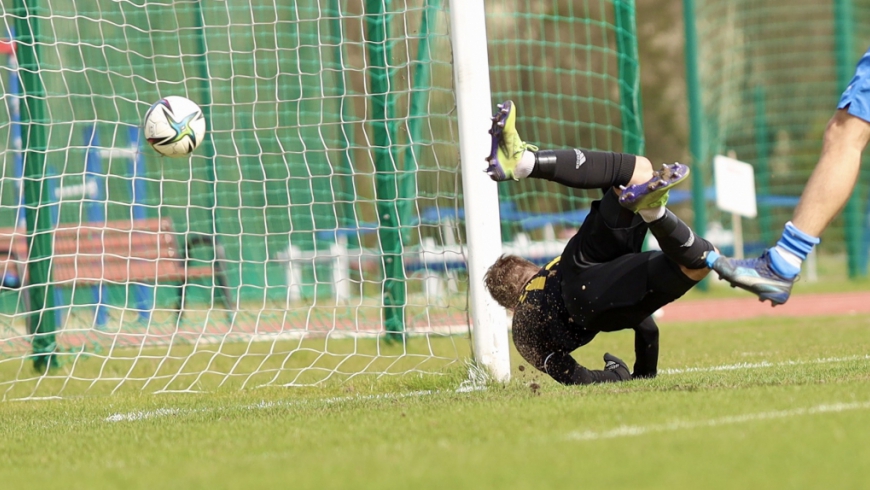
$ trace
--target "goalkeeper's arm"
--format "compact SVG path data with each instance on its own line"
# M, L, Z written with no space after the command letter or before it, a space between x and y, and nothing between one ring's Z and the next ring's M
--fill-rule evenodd
M635 329L635 345L636 361L634 367L633 378L654 378L657 373L657 363L659 352L659 330L652 317L648 317L639 324Z
M581 365L567 352L552 352L542 357L532 356L526 357L522 348L518 349L523 356L538 369L544 372L560 383L566 385L574 385L626 381L631 379L631 375L626 364L620 359L608 353L604 355L605 367L601 370L591 370Z

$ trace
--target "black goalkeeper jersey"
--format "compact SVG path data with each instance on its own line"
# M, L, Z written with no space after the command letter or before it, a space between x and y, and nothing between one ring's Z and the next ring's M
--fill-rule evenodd
M626 227L609 227L601 210L602 201L594 201L584 223L567 245L562 255L563 260L562 267L569 267L567 276L573 277L572 271L581 272L588 267L599 264L611 262L622 256L641 252L646 235L649 227L639 215L634 215Z
M558 257L538 272L527 284L514 311L513 322L513 330L516 346L527 345L534 346L534 352L571 351L590 342L598 332L589 330L573 321L563 299L562 290L562 276Z

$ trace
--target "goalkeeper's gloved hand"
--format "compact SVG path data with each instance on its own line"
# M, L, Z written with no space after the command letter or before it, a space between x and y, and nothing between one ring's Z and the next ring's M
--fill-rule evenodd
M604 370L609 371L615 374L620 381L632 380L631 375L627 365L625 362L609 353L606 353L603 358L605 362Z

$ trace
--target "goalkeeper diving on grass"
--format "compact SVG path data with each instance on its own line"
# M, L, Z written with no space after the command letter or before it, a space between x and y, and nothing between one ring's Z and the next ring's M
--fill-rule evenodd
M484 280L487 290L500 305L513 311L513 340L519 352L525 360L560 383L568 385L623 381L656 375L659 349L659 329L651 316L655 311L679 298L706 276L711 271L706 257L715 249L711 243L697 235L666 207L669 190L689 176L689 167L676 163L655 170L646 157L621 153L592 151L582 149L542 150L523 141L515 128L516 107L510 100L500 104L491 126L492 146L487 172L495 182L530 178L545 179L576 189L602 189L604 197L592 203L590 212L561 255L542 268L518 256L504 254L488 270ZM604 370L590 370L580 365L571 355L574 350L589 343L598 333L634 329L636 362L632 374L625 362L610 354L604 354ZM662 251L640 251L648 229L658 241Z

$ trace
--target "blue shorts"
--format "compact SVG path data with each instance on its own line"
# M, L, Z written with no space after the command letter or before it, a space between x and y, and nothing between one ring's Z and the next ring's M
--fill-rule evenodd
M857 65L855 74L841 97L837 109L843 109L848 107L848 112L852 115L857 117L865 121L870 122L870 48L859 61Z

